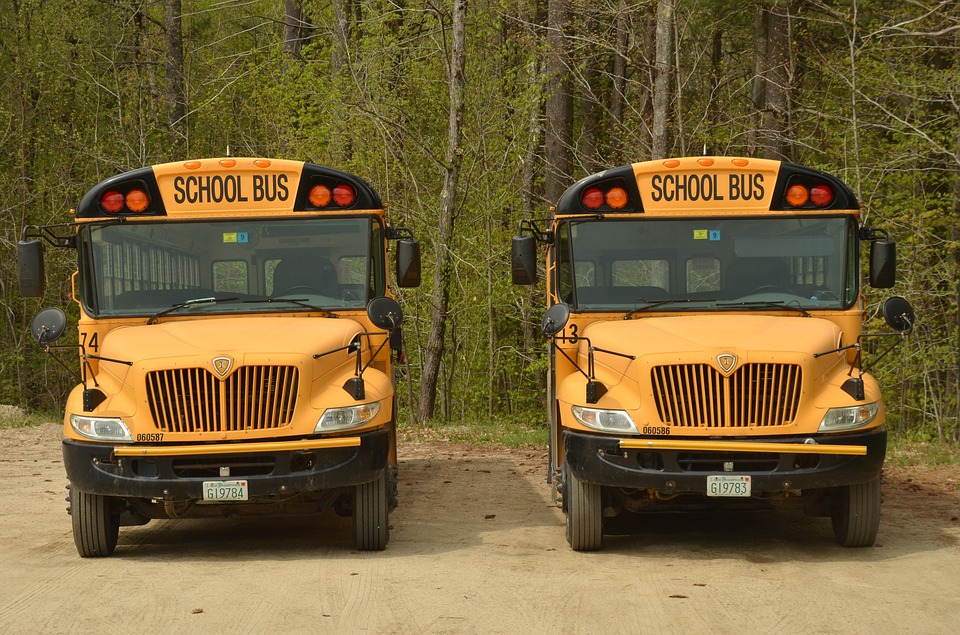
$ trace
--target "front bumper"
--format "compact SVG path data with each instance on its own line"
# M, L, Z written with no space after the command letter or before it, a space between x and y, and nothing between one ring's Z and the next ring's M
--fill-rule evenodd
M665 493L706 493L706 476L710 474L750 474L753 494L834 487L868 482L880 476L886 448L886 430L879 429L860 433L815 438L817 442L843 452L838 446L859 446L865 454L816 453L817 445L805 444L806 437L781 437L769 439L754 439L745 444L742 439L718 440L670 439L665 448L656 448L656 442L664 439L649 439L651 447L642 447L647 439L621 438L568 431L563 432L567 465L581 481L622 488L650 489Z
M174 446L116 446L63 440L63 454L67 476L73 486L87 493L120 497L157 499L168 501L202 499L203 481L241 479L248 481L250 499L262 499L351 486L376 480L387 465L389 438L387 430L378 430L353 437L249 444L237 443L202 446Z

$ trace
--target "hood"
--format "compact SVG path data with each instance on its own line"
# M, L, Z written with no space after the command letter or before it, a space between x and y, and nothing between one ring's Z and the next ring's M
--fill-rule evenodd
M109 332L102 340L100 354L104 357L148 363L152 360L175 357L179 358L229 356L242 363L245 357L284 356L309 356L347 345L357 333L363 330L360 324L354 320L341 318L320 318L268 317L260 316L204 320L172 321L157 324L122 327Z
M698 315L597 322L583 330L583 336L590 339L592 346L639 356L661 353L677 354L684 357L694 353L700 360L711 351L749 355L769 352L810 354L837 348L841 333L838 326L828 320L802 317L758 315Z

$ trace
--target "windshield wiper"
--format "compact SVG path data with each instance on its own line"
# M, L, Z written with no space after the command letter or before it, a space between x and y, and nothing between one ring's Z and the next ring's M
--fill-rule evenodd
M307 298L261 298L263 299L249 300L242 301L245 303L290 303L315 311L324 313L325 317L337 318L339 316L328 309L311 304L307 302Z
M197 298L188 300L184 302L175 304L166 309L160 311L154 314L147 320L146 324L154 324L161 317L184 308L188 308L201 305L212 304L223 302L231 302L239 300L239 297L229 297L223 298L209 297Z
M799 312L805 317L813 317L806 310L798 306L793 306L782 301L746 301L742 302L734 302L718 303L716 308L758 308L779 309L790 310Z
M638 300L639 301L646 302L646 305L641 307L636 307L626 313L623 319L628 320L632 318L635 314L656 308L662 306L675 303L678 304L696 302L715 302L715 299L692 299L684 298L682 299L667 299L650 302L642 299Z

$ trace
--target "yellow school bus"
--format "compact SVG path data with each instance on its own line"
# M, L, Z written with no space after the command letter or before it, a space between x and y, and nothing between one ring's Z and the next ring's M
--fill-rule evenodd
M830 517L837 540L848 547L873 545L879 527L880 475L886 449L885 415L879 385L864 367L862 326L868 313L860 277L861 243L870 244L869 284L880 289L894 286L895 246L883 231L863 226L853 190L831 175L799 165L743 157L690 157L642 162L607 170L580 180L563 194L547 220L523 222L512 247L513 282L532 285L538 278L538 244L544 246L547 308L542 327L551 341L547 391L551 481L567 517L567 538L574 550L599 550L608 524L629 525L632 515L654 510L767 508L797 502L810 514ZM882 306L893 336L908 333L915 318L907 300L892 296Z
M149 519L316 512L329 508L353 517L355 546L362 550L383 550L389 538L388 512L396 505L396 414L392 365L402 353L401 310L388 289L388 243L396 245L396 284L402 288L420 284L420 246L407 229L388 225L378 192L357 176L316 164L268 158L223 157L154 165L108 178L86 193L67 225L25 226L18 250L21 294L33 298L44 293L43 245L76 251L77 267L71 281L78 316L78 344L56 344L68 322L59 308L41 310L30 327L36 341L57 356L79 350L79 382L66 400L63 449L74 538L81 557L101 557L114 553L121 525L145 524Z

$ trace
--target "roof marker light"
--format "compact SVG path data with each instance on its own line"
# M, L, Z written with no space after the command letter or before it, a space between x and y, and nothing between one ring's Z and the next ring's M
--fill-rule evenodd
M825 207L831 204L834 199L834 194L832 188L826 184L818 184L811 189L810 197L813 203L818 207Z
M622 209L628 202L629 198L625 190L619 187L614 187L608 191L605 198L607 205L613 209Z
M103 210L111 214L115 214L121 211L124 205L124 195L118 191L114 190L108 190L101 195L100 200L100 204Z
M321 208L326 207L330 202L332 198L332 195L328 187L324 185L316 185L311 188L308 198L311 204L316 207Z
M145 192L139 189L133 189L127 193L125 199L126 207L133 212L138 213L146 211L150 203L149 198Z
M339 184L334 187L333 192L333 198L337 205L345 207L352 205L356 200L356 194L354 188L347 184Z
M804 206L809 201L810 195L808 190L805 186L798 184L794 184L789 187L786 193L785 199L790 206L797 208Z
M603 204L604 198L603 192L599 188L591 187L584 191L581 196L581 203L588 209L598 209Z

